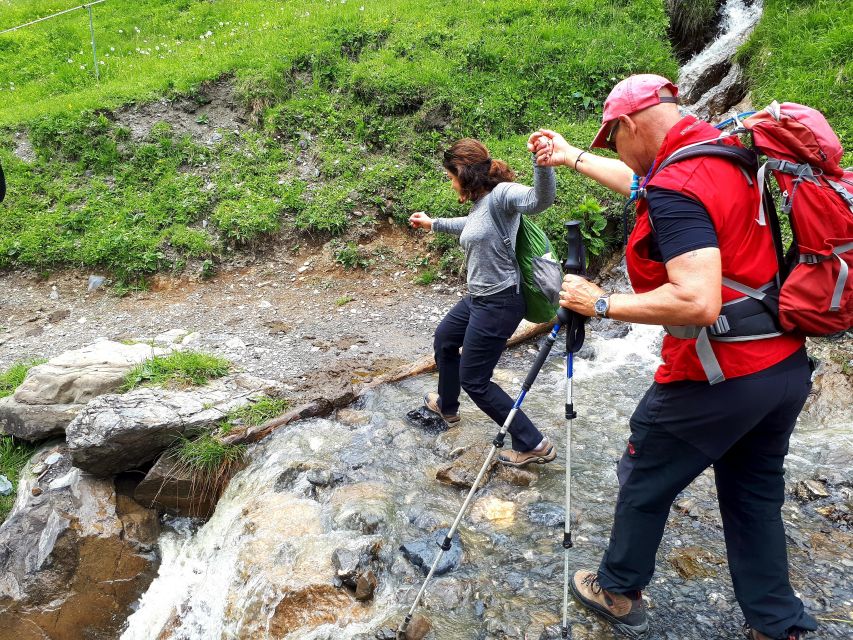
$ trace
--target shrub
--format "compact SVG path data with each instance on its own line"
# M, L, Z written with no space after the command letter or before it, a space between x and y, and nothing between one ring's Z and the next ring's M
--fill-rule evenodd
M354 243L350 242L335 249L334 255L335 261L346 269L352 269L356 268L367 269L372 262L369 258L366 252L359 247Z

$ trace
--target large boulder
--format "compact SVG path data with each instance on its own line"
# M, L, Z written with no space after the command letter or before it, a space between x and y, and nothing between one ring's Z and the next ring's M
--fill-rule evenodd
M99 479L73 467L66 446L58 445L40 449L22 472L16 503L12 512L0 528L0 637L24 640L76 640L83 637L97 640L118 637L131 606L154 578L159 564L156 548L159 527L156 513L142 507L126 496L117 494L112 480Z
M172 445L181 436L212 428L231 411L263 396L280 392L281 384L244 374L239 374L214 381L203 387L185 390L157 388L139 388L121 395L112 394L98 397L87 405L66 429L66 437L75 466L99 476L108 476L146 464Z
M146 344L126 344L104 340L80 349L66 352L44 364L32 368L25 379L12 396L0 400L0 431L28 441L39 441L63 434L66 427L82 408L95 397L114 391L121 385L127 373L138 364L154 356L166 353L164 349L156 349Z

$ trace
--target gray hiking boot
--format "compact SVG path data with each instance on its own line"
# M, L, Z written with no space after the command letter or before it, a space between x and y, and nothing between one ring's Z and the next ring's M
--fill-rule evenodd
M607 619L618 631L631 638L640 638L647 632L649 627L644 603L641 597L633 600L626 595L608 592L601 587L596 573L588 571L577 571L570 582L570 588L575 598L583 605Z
M556 449L546 437L538 448L530 451L522 452L511 450L501 451L498 457L498 461L502 464L515 467L522 467L530 463L541 464L545 464L554 460L557 455Z

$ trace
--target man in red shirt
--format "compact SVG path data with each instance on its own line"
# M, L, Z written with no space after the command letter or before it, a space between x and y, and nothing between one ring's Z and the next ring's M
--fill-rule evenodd
M783 462L794 425L810 389L811 370L801 335L780 333L772 316L743 291L773 293L777 263L770 231L756 221L760 195L757 183L734 162L717 156L700 156L658 167L678 149L717 138L721 132L691 116L681 117L676 102L677 88L663 77L648 74L632 76L616 85L605 102L603 124L591 147L615 150L620 160L595 155L574 147L554 131L542 130L530 136L529 147L540 165L565 165L624 195L630 194L633 175L644 176L635 225L625 253L634 294L611 294L579 276L565 276L560 305L582 314L639 323L664 325L667 330L655 379L631 418L631 435L617 470L620 488L609 546L597 571L577 571L570 585L576 598L634 638L649 629L641 593L651 580L656 554L671 505L678 493L710 465L714 470L733 586L747 623L747 636L754 640L795 639L818 626L790 587L781 507L784 500ZM764 318L756 325L747 326L744 316ZM721 143L740 146L735 139Z

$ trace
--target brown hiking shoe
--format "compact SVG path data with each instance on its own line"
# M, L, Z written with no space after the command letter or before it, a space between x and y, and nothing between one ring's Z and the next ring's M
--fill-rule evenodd
M756 630L752 629L749 625L745 625L743 630L745 637L749 640L774 640L774 639ZM786 640L799 640L805 637L806 632L798 629L796 630L789 630Z
M498 456L499 462L508 466L521 467L531 463L541 464L545 464L554 460L557 454L556 450L546 437L543 442L538 448L525 452L520 452L513 450L502 451Z
M439 415L450 425L457 423L461 420L460 416L458 414L447 415L442 413L440 406L440 398L438 394L439 393L431 392L424 395L424 404L425 408Z
M588 571L577 571L570 583L571 590L575 598L582 604L605 618L614 625L617 630L631 638L640 638L648 629L648 622L644 604L642 598L634 600L622 594L612 593L605 590L599 585L597 573Z

